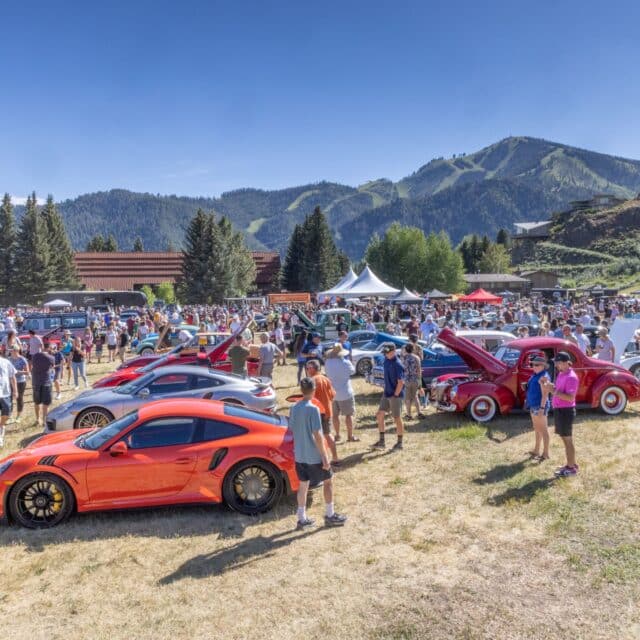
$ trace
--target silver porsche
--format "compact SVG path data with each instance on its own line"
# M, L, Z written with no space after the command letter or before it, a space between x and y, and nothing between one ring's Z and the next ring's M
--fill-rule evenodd
M276 394L269 380L261 378L246 378L212 369L186 365L174 365L156 369L129 383L121 386L88 390L80 394L75 398L56 407L47 415L47 430L59 430L101 427L146 403L166 398L201 398L225 401L253 409L272 412L276 406Z

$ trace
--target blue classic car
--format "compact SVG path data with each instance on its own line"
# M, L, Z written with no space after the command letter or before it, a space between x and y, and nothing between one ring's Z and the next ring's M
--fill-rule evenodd
M428 345L422 341L418 343L423 347L422 362L422 372L423 386L430 384L431 380L442 375L468 372L469 368L459 355L438 342L436 337ZM467 338L488 351L493 351L499 347L515 339L514 335L506 332L491 330L467 330L458 331L456 335ZM379 355L374 357L374 364L369 381L378 386L384 386L384 378L383 369L384 355ZM403 346L407 340L397 336L389 336L396 346Z

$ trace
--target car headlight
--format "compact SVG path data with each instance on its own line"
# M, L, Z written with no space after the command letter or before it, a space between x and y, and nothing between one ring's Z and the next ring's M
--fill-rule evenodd
M13 463L13 460L9 460L5 462L0 464L0 475L1 475L9 469Z
M458 388L457 384L450 389L450 398L453 399L456 397L458 389Z

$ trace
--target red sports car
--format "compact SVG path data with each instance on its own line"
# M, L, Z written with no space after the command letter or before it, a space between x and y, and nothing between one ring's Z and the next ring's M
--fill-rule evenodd
M47 528L61 523L74 512L196 503L224 503L241 513L253 514L270 510L285 492L297 490L298 484L293 453L293 439L285 417L261 413L236 406L208 400L168 400L150 403L100 429L62 432L43 435L26 448L0 460L0 518L7 518L29 528Z
M447 327L439 333L438 340L460 355L470 367L469 373L440 376L432 382L430 396L432 404L442 411L465 412L476 422L489 422L498 412L504 415L513 411L524 409L527 383L533 372L529 361L535 355L543 355L550 363L550 376L554 378L553 359L559 351L565 351L570 355L573 367L580 381L576 402L578 408L598 408L610 415L616 415L624 411L628 401L640 401L640 381L619 365L588 357L572 342L558 338L538 337L518 339L500 347L493 356L468 340L457 336Z
M233 341L234 336L229 336L221 342L208 344L205 348L205 352L201 352L196 340L204 335L209 339L222 334L195 334L193 343L177 346L169 352L163 355L140 356L126 362L113 372L93 383L93 388L103 388L123 385L159 367L174 365L192 364L212 367L230 373L232 369L231 361L227 357L226 353ZM250 358L247 362L248 376L258 376L258 361Z

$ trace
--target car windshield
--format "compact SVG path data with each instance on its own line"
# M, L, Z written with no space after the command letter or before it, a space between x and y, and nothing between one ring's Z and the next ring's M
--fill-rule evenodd
M379 349L382 345L378 345L375 341L370 341L359 347L359 349L363 350L364 351L374 351Z
M514 366L518 362L520 355L520 350L506 346L503 346L498 348L495 352L494 357L500 360L504 363L510 366Z
M127 428L138 419L138 411L132 411L124 416L99 429L94 430L86 434L81 436L74 441L76 445L86 449L97 450L106 442Z
M151 372L143 376L126 384L116 387L112 389L114 393L126 395L131 395L154 379L154 374Z

